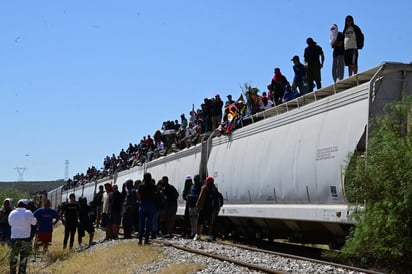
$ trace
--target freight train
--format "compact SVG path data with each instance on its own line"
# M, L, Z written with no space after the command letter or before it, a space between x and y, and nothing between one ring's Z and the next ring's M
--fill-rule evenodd
M403 94L412 94L412 64L385 62L378 66L318 90L251 116L244 120L244 126L227 135L211 136L197 145L129 169L103 179L72 189L57 188L47 193L55 208L73 192L77 197L86 196L90 202L99 186L108 183L121 185L129 179L135 180L142 179L145 172L150 172L156 180L165 175L169 177L169 181L182 193L186 175L200 174L203 178L207 175L214 176L217 185L224 198L224 205L219 214L217 231L222 235L242 236L250 238L287 239L291 241L334 244L343 242L354 222L351 216L355 205L350 203L345 194L345 173L349 160L349 156L355 152L366 153L369 137L372 130L370 120L385 112L384 106L390 102L401 99ZM185 204L183 198L179 196L178 218L183 218Z

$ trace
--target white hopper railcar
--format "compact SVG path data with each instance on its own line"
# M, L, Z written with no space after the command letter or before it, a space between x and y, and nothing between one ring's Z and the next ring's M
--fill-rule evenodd
M218 229L221 234L243 235L247 237L285 238L297 241L323 243L334 243L343 241L353 223L351 219L351 205L345 197L345 172L349 155L355 151L365 153L370 129L370 119L384 112L384 107L387 103L400 99L403 93L412 94L412 68L411 64L387 62L369 70L250 117L244 121L245 126L228 135L212 136L196 146L163 157L119 173L112 177L74 189L63 191L59 188L48 193L55 206L65 200L69 193L74 191L78 196L85 196L91 201L98 186L107 182L121 184L130 179L135 180L143 178L144 172L150 172L156 180L165 175L169 177L169 181L182 193L185 176L199 174L203 177L210 175L215 176L215 182L226 201L220 212ZM182 216L184 212L184 200L180 195L179 200L178 216Z

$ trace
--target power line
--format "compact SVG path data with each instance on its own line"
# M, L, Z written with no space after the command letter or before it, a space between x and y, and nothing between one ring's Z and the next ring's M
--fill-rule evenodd
M25 167L15 167L17 168L13 168L17 171L18 175L18 181L24 181L24 180L23 176L25 172L28 169Z

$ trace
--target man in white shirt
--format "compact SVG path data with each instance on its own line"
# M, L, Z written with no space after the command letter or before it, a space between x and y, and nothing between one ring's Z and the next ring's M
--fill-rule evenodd
M11 227L11 243L10 266L10 273L15 274L16 272L18 260L20 256L19 273L26 273L27 259L31 252L31 238L30 240L31 225L35 225L37 221L32 212L26 209L29 201L26 199L22 199L18 201L17 208L12 211L8 217L8 221Z

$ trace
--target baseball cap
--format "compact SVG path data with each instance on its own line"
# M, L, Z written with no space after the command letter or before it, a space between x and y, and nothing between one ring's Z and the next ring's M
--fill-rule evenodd
M208 183L213 184L214 182L214 178L212 176L208 176L205 181L207 182L205 183Z
M29 204L29 200L27 199L20 199L17 204L18 207L25 207Z

